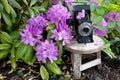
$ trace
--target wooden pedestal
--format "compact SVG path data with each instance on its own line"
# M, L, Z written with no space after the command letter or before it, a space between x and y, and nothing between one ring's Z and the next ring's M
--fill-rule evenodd
M92 43L82 44L76 43L78 42L74 39L72 40L70 44L66 45L65 44L65 49L71 52L72 52L71 57L73 68L74 73L74 77L77 79L80 79L81 73L81 71L85 70L94 66L98 65L99 70L101 66L100 63L101 65L101 51L103 47L104 43L103 43L102 39L97 36L93 36L93 38L94 42ZM87 54L88 56L93 53L96 53L97 54L97 58L93 60L86 63L82 64L82 54Z

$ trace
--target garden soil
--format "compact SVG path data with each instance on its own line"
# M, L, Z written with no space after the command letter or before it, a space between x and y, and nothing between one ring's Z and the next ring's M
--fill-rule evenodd
M0 80L42 80L39 74L39 63L36 63L32 66L30 66L26 64L20 60L17 62L18 66L15 71L11 69L10 61L9 61L6 59L2 60L4 61L0 61ZM119 59L115 59L113 60L106 56L105 55L102 59L102 64L101 64L102 66L101 70L98 70L96 66L88 69L84 71L82 71L81 79L78 80L120 80L120 63ZM53 74L50 78L50 80L75 80L73 74L72 64L71 63L70 56L69 54L65 54L64 56L63 54L63 64L61 65L59 65L61 69L63 72L64 73L60 76ZM84 62L90 60L86 58L83 60Z

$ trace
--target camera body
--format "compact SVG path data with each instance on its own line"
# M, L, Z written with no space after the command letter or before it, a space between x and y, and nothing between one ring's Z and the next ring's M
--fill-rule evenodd
M72 25L74 29L75 35L76 38L78 43L89 43L93 42L93 30L92 23L90 19L90 12L91 14L90 9L90 5L84 4L80 5L82 4L76 4L78 5L73 5L72 14L73 18L71 19L67 19L67 23L68 25ZM76 18L79 12L81 12L83 9L85 12L85 16L83 18L79 19Z

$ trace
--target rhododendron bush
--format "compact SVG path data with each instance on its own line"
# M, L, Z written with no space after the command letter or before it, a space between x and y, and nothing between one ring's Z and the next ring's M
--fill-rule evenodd
M74 37L72 33L73 29L68 26L66 22L66 20L72 17L71 10L73 8L71 8L74 3L84 2L90 4L91 12L91 19L93 26L94 31L94 35L100 36L104 41L105 45L103 49L103 52L108 54L111 58L115 58L115 53L119 53L119 45L118 47L114 47L116 44L117 46L120 41L120 5L119 0L67 0L1 0L0 3L0 60L1 60L8 56L11 62L12 69L16 69L17 63L15 63L21 59L26 63L30 65L33 65L37 61L40 65L40 73L42 78L46 80L47 79L49 79L49 72L52 72L56 74L62 74L62 72L58 66L57 64L61 64L63 62L62 59L64 45L69 44L72 38ZM83 11L80 11L77 17L77 18L82 19L85 15L85 10L81 10Z

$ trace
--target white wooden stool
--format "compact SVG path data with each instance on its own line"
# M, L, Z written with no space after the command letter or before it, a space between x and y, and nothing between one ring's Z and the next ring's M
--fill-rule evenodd
M81 71L85 70L91 67L98 65L98 68L100 68L100 65L98 64L101 64L101 51L103 47L104 43L101 38L97 36L93 36L93 38L94 42L90 43L83 44L77 43L78 42L74 39L72 40L70 44L66 45L65 44L65 49L71 52L72 52L71 57L73 68L74 76L76 79L80 79L81 73ZM93 54L91 53L96 53L97 55L97 59L95 59L89 62L82 64L82 54Z

